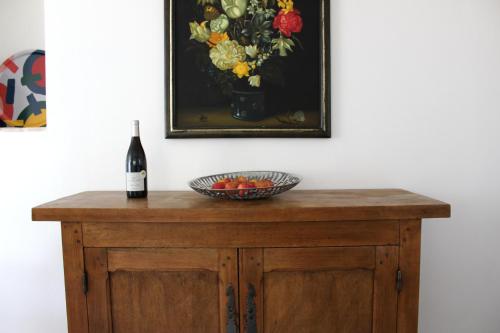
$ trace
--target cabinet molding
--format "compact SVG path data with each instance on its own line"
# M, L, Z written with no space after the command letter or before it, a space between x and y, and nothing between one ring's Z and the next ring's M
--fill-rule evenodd
M159 270L166 271L181 271L198 270L219 271L219 251L216 249L178 249L174 248L130 249L122 248L120 249L110 249L107 251L108 263L108 271L113 272L118 270L135 271Z

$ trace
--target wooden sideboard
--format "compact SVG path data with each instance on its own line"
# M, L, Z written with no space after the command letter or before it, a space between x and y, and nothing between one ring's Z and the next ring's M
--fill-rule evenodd
M426 218L442 218L451 216L448 204L403 190L367 190L291 191L272 199L252 201L220 201L189 192L151 192L148 199L127 200L124 192L87 192L68 197L33 208L34 221L62 221L62 234L69 333L109 332L144 333L324 333L328 332L361 333L417 332L418 310L421 219Z

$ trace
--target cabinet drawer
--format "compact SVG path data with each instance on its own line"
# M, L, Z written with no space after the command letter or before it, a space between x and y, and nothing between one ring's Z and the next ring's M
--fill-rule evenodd
M83 223L84 247L224 247L228 248L279 247L341 246L382 245L399 245L399 221L344 221L340 222L300 222L287 223L283 222L263 223L131 223Z

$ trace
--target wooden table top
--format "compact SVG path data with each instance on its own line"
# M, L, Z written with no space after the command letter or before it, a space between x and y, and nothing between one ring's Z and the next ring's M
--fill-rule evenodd
M446 203L400 189L373 189L370 190L293 190L269 199L244 201L230 201L214 199L192 192L178 191L150 192L147 199L127 199L125 192L84 192L41 205L32 209L33 221L97 222L266 222L345 221L403 219L441 218L450 217L450 205Z

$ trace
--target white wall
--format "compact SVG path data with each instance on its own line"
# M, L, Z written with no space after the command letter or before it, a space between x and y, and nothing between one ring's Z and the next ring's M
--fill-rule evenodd
M0 0L0 63L15 53L26 50L35 49L44 49L44 4L43 0Z
M62 191L57 185L55 164L45 158L53 154L49 130L10 130L0 129L0 332L27 333L65 332L65 312L63 284L63 270L57 263L62 260L59 228L55 225L30 223L31 213L29 207L47 199L47 194L52 195ZM44 7L43 0L0 0L0 63L17 52L32 49L44 49Z
M424 221L423 237L420 332L495 333L500 331L500 284L498 203L500 198L500 131L500 0L332 0L333 92L333 139L164 140L163 41L163 0L138 1L134 0L46 0L46 40L48 75L48 129L34 132L0 132L0 169L1 181L0 262L0 332L65 332L63 277L58 226L50 223L30 224L30 209L33 205L78 191L105 189L123 189L124 156L128 146L130 119L141 119L143 143L148 156L151 189L187 189L186 182L193 177L226 170L257 169L289 170L304 176L303 188L352 188L401 187L450 202L453 206L453 219ZM0 14L5 6L21 5L19 0L1 0ZM3 55L6 36L0 35Z

